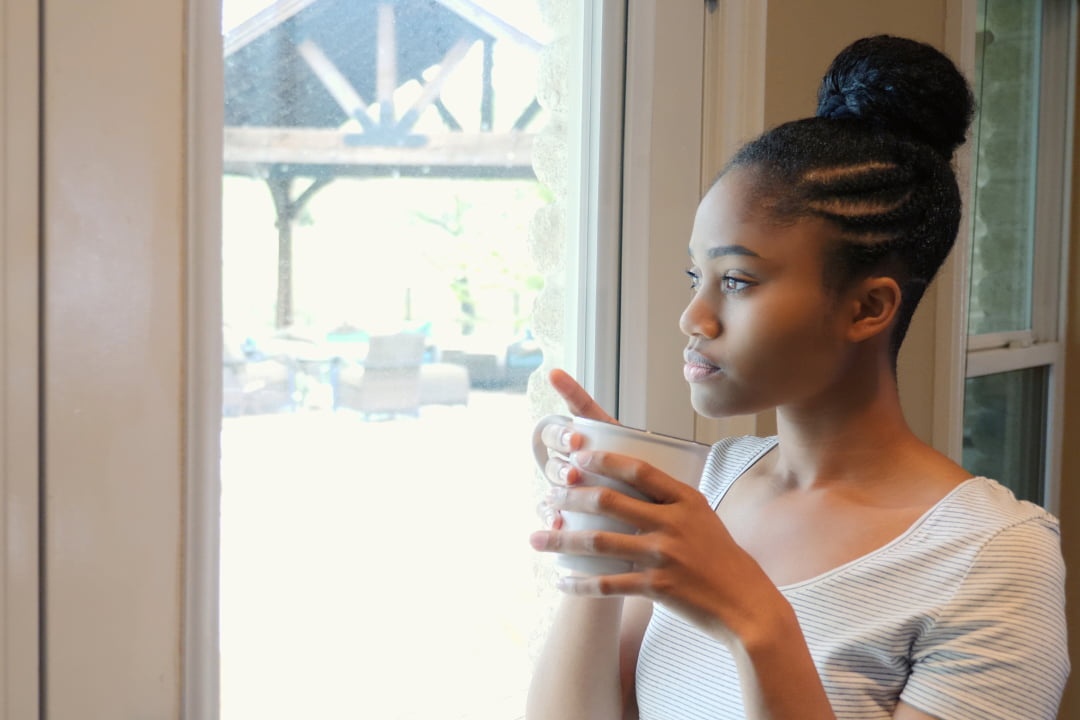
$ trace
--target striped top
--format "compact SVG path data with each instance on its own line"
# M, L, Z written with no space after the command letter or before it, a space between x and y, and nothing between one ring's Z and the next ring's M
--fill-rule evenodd
M932 716L952 720L1038 720L1054 718L1069 669L1064 611L1064 571L1057 520L1037 505L1017 500L1010 490L987 478L972 478L957 487L901 535L880 549L814 578L780 588L795 611L835 714L842 719L888 719L900 699ZM640 650L636 678L640 720L731 720L745 718L734 660L725 648L657 602ZM715 508L733 481L777 443L775 438L742 437L725 440L714 445L699 487Z

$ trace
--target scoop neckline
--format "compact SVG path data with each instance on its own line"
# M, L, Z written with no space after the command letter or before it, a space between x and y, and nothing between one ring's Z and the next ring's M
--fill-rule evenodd
M959 483L924 512L904 531L883 545L833 568L801 581L775 586L782 592L801 589L806 586L822 582L835 575L842 573L855 566L887 552L904 542L919 530L927 521L966 487L978 481L987 481L986 476L972 476ZM779 439L776 435L769 437L765 446L751 456L730 482L728 482L713 504L714 512L718 511L718 507L735 482L767 454L779 445Z
M801 589L806 586L816 584L848 570L853 567L871 560L875 557L886 553L905 542L919 530L932 516L936 514L966 487L977 482L987 480L982 476L972 476L958 484L929 508L904 531L885 544L877 548L833 568L801 581L776 586L782 592Z

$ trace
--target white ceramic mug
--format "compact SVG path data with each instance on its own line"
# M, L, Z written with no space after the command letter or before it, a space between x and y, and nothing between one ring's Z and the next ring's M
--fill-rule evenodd
M556 424L583 436L582 450L596 450L631 456L646 462L672 477L697 488L710 449L708 445L625 426L579 417L550 415L541 419L534 428L532 442L535 459L542 471L549 460L549 452L541 437L545 427ZM633 562L619 559L559 554L556 560L557 565L566 569L592 575L624 573L633 570ZM586 513L563 511L563 530L597 530L628 533L636 533L636 528L605 516ZM582 486L605 486L639 499L649 499L625 483L593 473L582 471Z

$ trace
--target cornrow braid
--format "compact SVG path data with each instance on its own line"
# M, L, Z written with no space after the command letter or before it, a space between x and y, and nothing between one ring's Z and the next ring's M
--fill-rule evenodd
M955 147L963 141L974 107L969 85L950 60L929 45L890 36L879 36L855 42L835 59L819 90L819 116L779 125L741 148L720 175L740 167L748 170L760 211L777 222L790 222L805 217L823 218L835 228L835 237L825 256L825 286L839 292L860 279L879 273L893 277L901 287L902 299L891 343L893 365L917 305L954 244L961 218L961 198L951 160Z

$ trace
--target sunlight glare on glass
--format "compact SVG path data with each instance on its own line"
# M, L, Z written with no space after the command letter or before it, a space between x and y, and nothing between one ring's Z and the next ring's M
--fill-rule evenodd
M535 0L278 0L224 0L222 26L227 38L222 240L224 387L221 451L220 649L222 720L332 718L505 720L522 716L532 661L555 591L526 538L536 526L541 484L528 444L533 418L527 384L543 357L532 327L532 307L546 284L529 243L538 213L557 207L554 193L535 178L529 143L545 129L549 112L537 103L540 57L535 43L502 39L464 24L478 7L543 45L552 37ZM387 17L393 18L395 45L385 45ZM423 108L411 126L405 116L414 106ZM354 23L342 31L333 12Z

